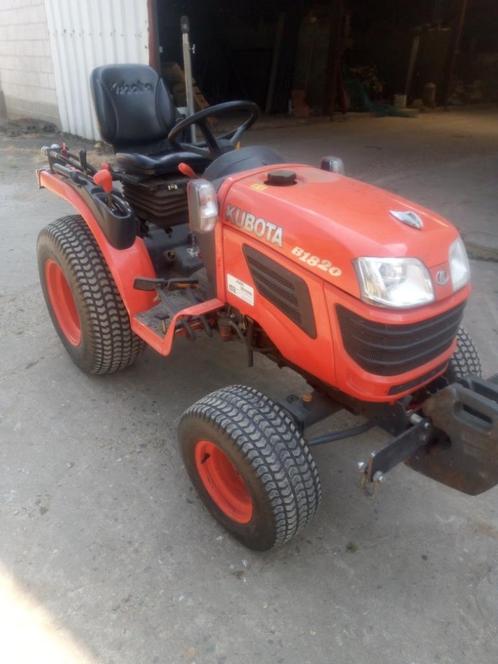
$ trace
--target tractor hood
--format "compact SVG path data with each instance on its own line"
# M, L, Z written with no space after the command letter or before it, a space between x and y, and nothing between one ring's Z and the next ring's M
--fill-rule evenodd
M451 243L458 237L458 232L448 221L431 211L387 191L341 175L305 165L287 164L232 175L227 178L220 190L221 216L223 222L276 251L352 295L359 298L360 292L353 261L359 257L411 257L420 259L430 271L435 288L436 301L452 295L451 282L440 284L437 275L448 272L448 254ZM274 185L268 183L268 172L283 169L291 171L296 175L294 184Z

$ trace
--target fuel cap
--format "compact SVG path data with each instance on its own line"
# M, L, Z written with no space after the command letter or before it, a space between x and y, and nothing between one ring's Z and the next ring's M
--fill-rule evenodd
M266 184L276 186L287 186L294 185L297 181L297 177L295 172L291 170L281 169L283 170L275 170L269 172L267 177Z

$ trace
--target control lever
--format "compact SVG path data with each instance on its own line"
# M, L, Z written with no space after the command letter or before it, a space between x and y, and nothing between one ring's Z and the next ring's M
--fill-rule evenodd
M52 163L52 170L57 173L59 173L71 179L77 185L81 186L87 183L86 179L80 172L56 162Z
M178 165L178 170L179 172L187 177L192 178L196 178L197 176L194 170L188 164L184 162L180 162Z
M94 183L102 188L106 194L106 200L108 207L112 209L113 204L112 199L112 174L107 163L104 163L99 171L97 171L93 177Z
M88 170L87 153L85 149L81 149L79 152L79 157L81 165L85 174L88 174Z

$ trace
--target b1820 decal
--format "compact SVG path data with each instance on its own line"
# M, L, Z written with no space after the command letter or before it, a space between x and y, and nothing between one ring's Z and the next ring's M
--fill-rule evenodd
M306 251L300 247L296 246L291 251L292 255L297 257L301 261L310 267L314 267L335 277L340 277L342 274L342 270L338 267L333 265L333 263L329 260L321 258Z

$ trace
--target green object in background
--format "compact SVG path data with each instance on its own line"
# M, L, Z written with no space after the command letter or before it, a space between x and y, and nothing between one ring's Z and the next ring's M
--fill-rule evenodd
M362 112L371 112L373 109L373 105L371 100L362 81L354 78L345 78L344 83L345 89L350 101L350 110Z
M415 109L400 109L383 101L372 101L368 93L366 84L360 79L351 77L351 72L346 70L344 83L345 89L350 101L350 106L349 110L359 112L369 112L379 117L384 117L388 116L397 117L416 117L419 112Z

